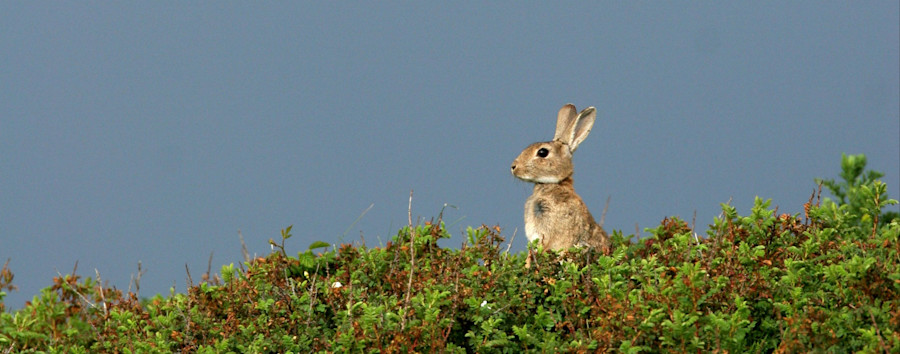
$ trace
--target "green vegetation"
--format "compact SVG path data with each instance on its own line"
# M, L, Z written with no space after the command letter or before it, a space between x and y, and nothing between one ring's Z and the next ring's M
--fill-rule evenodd
M217 352L408 351L433 352L605 351L748 352L846 351L891 352L900 347L900 222L895 213L883 213L884 206L893 204L876 172L864 173L865 157L844 155L842 182L822 181L836 199L811 197L800 215L777 214L768 200L757 199L749 216L741 216L728 204L710 227L707 238L698 238L683 220L666 219L645 238L634 243L615 231L611 255L579 250L563 255L535 249L532 268L524 268L526 254L506 254L500 229L485 226L467 231L465 244L459 249L440 248L436 241L451 237L440 221L402 229L385 247L315 244L308 250L291 256L284 246L292 231L285 228L272 254L243 264L222 266L220 276L208 277L185 293L141 300L74 274L58 278L20 311L0 313L0 352ZM10 289L11 274L5 266L0 274L0 290Z

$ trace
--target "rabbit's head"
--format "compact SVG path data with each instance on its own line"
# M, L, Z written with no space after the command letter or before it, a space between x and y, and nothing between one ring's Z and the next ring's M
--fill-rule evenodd
M525 148L520 155L516 158L511 166L511 173L521 180L538 184L557 184L571 177L574 170L572 159L572 155L579 145L588 135L594 123L596 116L596 111L595 107L589 107L576 114L575 105L567 104L559 110L555 135L552 141L534 143Z

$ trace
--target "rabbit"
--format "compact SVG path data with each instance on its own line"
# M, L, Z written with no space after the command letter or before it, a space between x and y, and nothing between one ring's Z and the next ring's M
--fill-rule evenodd
M518 179L535 184L532 195L526 201L524 211L526 237L531 242L537 239L545 249L564 251L574 247L592 248L607 252L609 247L609 237L602 227L598 225L582 200L576 193L573 186L573 168L572 155L581 142L587 137L595 121L597 109L589 107L576 114L576 107L571 104L565 104L558 113L555 136L552 141L534 143L525 148L511 165L511 173Z

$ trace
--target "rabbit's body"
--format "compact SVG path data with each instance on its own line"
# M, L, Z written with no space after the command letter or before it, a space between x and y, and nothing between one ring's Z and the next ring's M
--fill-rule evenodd
M587 137L596 117L596 109L590 107L577 114L573 105L569 104L563 107L559 113L554 141L535 143L529 146L516 158L511 167L512 174L519 179L535 184L532 195L526 200L524 214L526 235L529 241L538 240L544 248L560 251L575 247L597 248L605 251L608 247L608 235L596 222L581 198L575 193L572 177L574 170L572 162L572 154L580 143Z
M527 200L525 204L525 213L526 235L529 241L539 239L544 248L556 250L565 250L574 246L605 249L606 245L607 234L595 221L590 212L585 213L577 212L579 210L587 210L587 207L571 186L573 181L569 179L557 184L536 184L533 193Z

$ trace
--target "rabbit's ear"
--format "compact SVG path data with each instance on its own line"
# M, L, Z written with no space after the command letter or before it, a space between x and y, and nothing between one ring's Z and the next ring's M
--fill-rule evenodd
M570 134L567 141L563 140L569 145L570 152L574 152L578 146L588 135L595 121L596 115L596 109L593 107L588 107L578 114L570 128Z
M568 143L568 139L571 135L570 133L576 116L576 109L574 105L570 104L566 104L559 110L554 140Z

